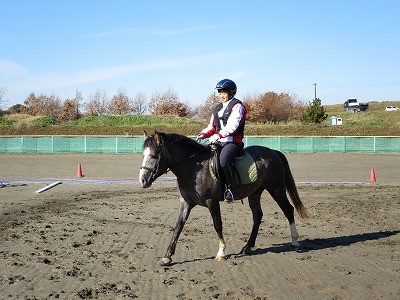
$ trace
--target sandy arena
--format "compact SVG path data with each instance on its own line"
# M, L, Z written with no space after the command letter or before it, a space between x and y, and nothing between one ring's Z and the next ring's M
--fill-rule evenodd
M295 251L290 248L290 231L285 217L268 193L264 192L262 204L264 215L254 253L250 256L237 255L250 235L252 220L247 203L221 204L228 258L220 262L213 259L218 250L218 240L207 209L200 207L194 209L183 231L171 267L161 267L160 263L168 245L177 216L179 202L175 179L171 173L159 178L151 188L141 189L137 180L142 158L141 154L127 155L27 155L0 154L0 182L6 185L0 189L0 299L266 299L400 299L400 155L396 154L286 154L303 201L312 218L301 220L296 213L296 222L300 237L301 250ZM40 194L35 191L55 181L63 181L59 185ZM76 178L77 164L81 164L84 177ZM375 170L376 182L370 183L370 169Z

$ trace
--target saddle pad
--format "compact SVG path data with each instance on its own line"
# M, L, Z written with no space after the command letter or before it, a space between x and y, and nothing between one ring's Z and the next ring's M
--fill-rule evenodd
M240 176L242 186L244 184L248 184L253 183L256 181L258 176L257 169L256 165L252 157L249 153L245 152L245 155L238 158L236 158L235 165L238 172ZM215 175L213 171L212 160L210 160L209 168L210 170L211 175L214 180L218 180L216 175ZM235 178L235 183L239 185L239 181L238 178Z
M254 183L257 179L258 174L256 165L252 157L249 153L245 152L245 153L244 157L236 158L235 165L241 179L241 184L247 184ZM234 180L237 181L239 180Z

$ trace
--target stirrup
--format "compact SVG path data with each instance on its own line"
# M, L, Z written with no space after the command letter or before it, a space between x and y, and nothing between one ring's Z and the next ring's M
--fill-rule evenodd
M224 201L228 203L229 203L234 201L234 197L232 191L229 189L227 189L224 194Z

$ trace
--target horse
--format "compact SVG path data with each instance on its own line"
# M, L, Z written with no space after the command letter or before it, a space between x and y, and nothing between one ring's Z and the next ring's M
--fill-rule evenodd
M139 173L139 182L143 188L148 188L160 176L170 171L176 176L180 195L179 213L168 248L160 264L167 266L172 264L172 257L175 253L177 242L192 209L198 205L207 207L212 217L214 227L219 240L219 247L215 260L221 260L226 259L225 250L226 246L223 235L220 202L224 200L225 187L223 182L212 177L209 165L212 154L210 145L202 144L188 137L174 133L165 133L156 131L153 135L145 133L145 139L143 145L143 161ZM247 198L253 217L253 224L250 236L240 253L246 255L250 255L255 244L263 214L260 202L261 195L266 189L283 212L289 223L292 247L297 248L301 247L298 241L299 235L296 228L294 217L294 209L288 199L286 192L290 195L293 204L301 218L308 218L308 213L300 198L287 160L284 154L279 151L261 146L249 146L244 149L253 159L257 168L257 179L253 182L241 185L236 191L235 200Z

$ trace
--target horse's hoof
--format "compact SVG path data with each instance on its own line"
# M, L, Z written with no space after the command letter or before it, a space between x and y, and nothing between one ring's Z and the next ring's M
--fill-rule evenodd
M297 251L298 250L300 249L300 244L296 245L293 245L292 243L291 247L292 249Z
M217 256L216 255L215 260L219 261L223 261L226 260L226 256Z
M172 262L172 259L170 258L162 258L161 266L170 266Z
M251 247L246 246L241 250L241 254L250 255L252 252Z

